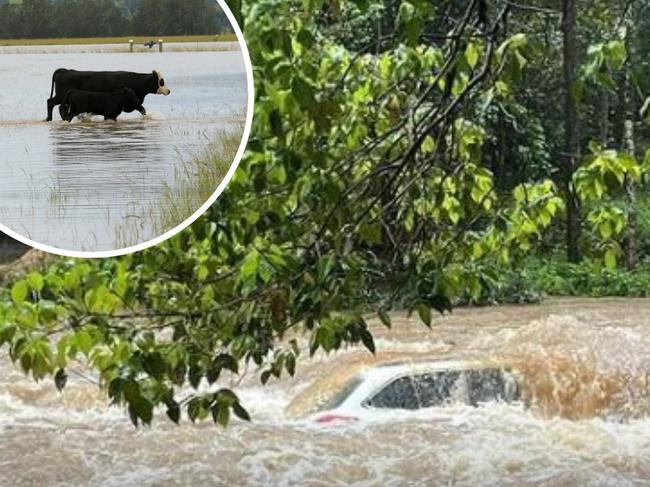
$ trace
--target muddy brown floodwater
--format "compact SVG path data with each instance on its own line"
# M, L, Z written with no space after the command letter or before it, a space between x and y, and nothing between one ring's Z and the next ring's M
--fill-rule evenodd
M52 383L33 384L4 359L0 363L0 485L96 486L267 485L319 485L548 486L646 486L650 477L650 420L647 416L650 361L650 300L550 300L541 305L458 310L452 317L438 318L431 332L415 320L396 314L392 331L376 327L378 354L374 359L358 348L301 362L296 379L282 379L262 388L251 371L236 389L253 416L253 423L234 422L226 431L209 424L172 426L160 417L150 429L134 430L123 410L108 408L104 399L89 381L74 377L63 395L56 392ZM460 404L437 409L430 419L397 413L389 422L373 422L327 428L285 417L285 406L318 377L340 375L344 369L393 358L423 357L500 360L517 365L523 375L531 406L495 404L474 408Z

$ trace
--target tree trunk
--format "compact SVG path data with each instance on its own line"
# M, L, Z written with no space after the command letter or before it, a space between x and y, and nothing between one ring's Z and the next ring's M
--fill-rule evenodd
M609 146L610 132L610 92L606 89L601 89L599 96L601 104L600 111L600 124L599 137L600 143L603 148L607 148Z
M624 243L624 249L625 263L628 270L633 270L637 264L636 223L637 216L636 207L636 190L634 181L627 175L624 182L625 197L628 214L628 224L626 228ZM624 104L625 116L623 136L624 145L623 150L632 158L636 158L635 129L635 121L636 113L634 101L634 88L629 69L625 72L624 93Z
M580 137L578 107L578 101L575 89L575 84L579 62L578 55L578 45L576 27L576 0L563 0L563 9L562 26L564 41L564 61L563 65L565 98L564 104L565 144L565 151L562 172L562 180L566 203L566 233L567 257L570 262L579 262L581 258L579 247L579 240L581 229L580 205L572 183L573 176L580 159Z
M634 270L637 265L636 224L637 215L636 208L636 191L634 183L628 175L625 180L625 191L626 203L628 210L628 221L626 229L625 242L625 262L628 270ZM635 148L633 122L626 120L626 140L629 144L627 150L632 155Z

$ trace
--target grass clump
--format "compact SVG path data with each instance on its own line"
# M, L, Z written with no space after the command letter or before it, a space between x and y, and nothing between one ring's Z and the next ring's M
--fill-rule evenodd
M200 208L214 193L228 171L234 160L240 145L243 133L243 124L235 129L222 131L209 141L201 153L183 162L181 168L177 170L173 187L168 186L161 206L150 213L158 213L155 226L157 233L161 234L179 225Z

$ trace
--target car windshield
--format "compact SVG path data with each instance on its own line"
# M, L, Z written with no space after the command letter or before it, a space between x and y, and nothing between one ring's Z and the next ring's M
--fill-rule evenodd
M316 412L320 412L335 409L342 405L343 403L362 382L363 380L361 376L355 376L344 384L344 386L337 392L328 398L321 404L319 406Z
M516 382L513 376L499 369L463 370L451 370L403 376L395 379L364 402L364 406L379 408L412 410L443 405L453 402L462 402L475 406L480 403L498 400L508 402L518 399L519 394Z

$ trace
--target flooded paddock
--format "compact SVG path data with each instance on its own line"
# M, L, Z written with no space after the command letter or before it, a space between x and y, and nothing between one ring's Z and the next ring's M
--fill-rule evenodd
M173 193L184 165L200 152L216 134L223 132L243 132L248 99L245 66L241 50L182 52L88 53L78 46L69 46L67 52L45 46L40 53L12 53L11 48L0 49L0 181L0 223L21 235L39 243L67 250L84 251L107 251L146 242L172 228L160 228L159 211L167 195ZM148 113L143 117L137 112L122 114L116 123L98 117L83 121L75 119L72 124L62 121L56 106L53 123L45 121L53 71L61 67L82 70L121 70L148 73L158 69L164 76L171 91L171 96L147 95L144 105Z
M161 415L151 428L135 431L123 411L108 408L92 383L71 374L71 384L61 396L50 382L35 385L2 359L0 374L0 485L103 486L215 485L399 486L408 485L455 486L644 486L650 476L650 419L647 415L648 398L647 379L650 368L650 300L553 300L538 306L458 310L452 317L437 318L431 332L416 320L396 313L390 332L375 324L378 357L356 349L300 362L297 379L282 379L261 387L252 371L236 389L253 415L253 423L234 422L226 431L209 424L172 426ZM387 357L404 361L425 355L434 360L453 358L515 361L524 369L526 385L532 392L530 407L492 403L476 408L457 403L418 414L396 412L389 420L360 422L336 427L322 427L308 421L287 419L285 406L319 377L332 377L332 384L347 368L371 366Z
M130 48L129 44L125 43L108 43L106 44L84 44L62 45L57 44L47 45L22 45L0 46L0 54L23 54L66 53L120 53L129 52ZM240 48L238 42L234 41L204 42L163 42L163 52L219 51L238 51ZM137 41L134 45L134 52L153 53L159 52L159 48L157 44L150 48Z

